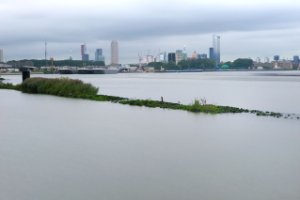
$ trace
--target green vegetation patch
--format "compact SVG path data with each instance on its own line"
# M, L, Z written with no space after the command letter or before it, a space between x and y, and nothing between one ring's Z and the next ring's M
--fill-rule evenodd
M0 89L9 89L18 90L18 87L10 83L4 83L0 82Z
M124 104L135 106L142 106L154 108L166 108L176 110L186 110L184 105L175 103L167 102L158 101L152 100L148 100L130 99L127 99L119 101L119 103Z
M127 100L122 100L118 103L125 104L136 106L142 106L156 108L164 108L176 110L185 110L190 112L201 113L208 113L212 114L225 113L235 113L250 112L248 111L249 110L232 107L224 106L218 106L209 104L201 105L197 99L193 104L189 105L185 105L177 103L165 102L161 101L149 100L143 100L135 99L137 100L129 99L125 99Z
M128 98L114 96L104 95L95 95L97 96L89 97L90 100L101 101L108 101L117 103L124 100L127 100Z
M20 91L27 93L38 94L47 94L66 97L83 98L91 98L96 96L98 92L98 88L95 87L90 84L84 83L80 80L74 80L66 78L49 79L47 78L31 78L27 79L21 84L19 86Z

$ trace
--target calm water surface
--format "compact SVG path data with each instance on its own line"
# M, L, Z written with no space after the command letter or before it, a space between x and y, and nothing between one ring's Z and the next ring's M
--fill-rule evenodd
M192 103L195 98L205 98L207 103L240 107L251 109L256 109L281 112L290 113L300 113L300 108L299 104L300 94L299 90L300 86L300 71L288 71L286 72L219 72L197 73L151 73L147 74L143 73L132 74L95 75L63 75L63 76L82 80L91 83L100 88L100 93L104 94L121 96L134 98L153 99L160 100L162 95L165 101L179 102L184 103ZM7 76L8 82L17 83L21 82L21 76ZM61 75L33 75L33 76L56 77L61 77Z
M7 200L79 200L83 199L138 200L200 199L215 200L282 200L300 200L300 121L259 117L246 114L233 114L215 115L195 114L179 111L133 107L115 104L62 98L42 95L30 95L8 90L0 90L0 199ZM276 76L254 75L250 73L202 73L198 74L134 74L70 76L98 85L102 93L129 97L157 99L161 96L170 101L192 102L193 98L207 97L208 102L221 104L280 111L300 113L298 104L300 79L293 76ZM18 76L7 76L10 82L16 83L20 81Z

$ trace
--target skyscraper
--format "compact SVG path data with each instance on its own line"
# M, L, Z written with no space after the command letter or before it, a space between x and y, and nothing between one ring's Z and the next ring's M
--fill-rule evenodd
M90 55L86 54L86 44L82 44L81 47L81 55L82 61L88 61L89 60L89 56Z
M182 50L176 50L176 63L177 65L180 61L184 60L184 55Z
M157 61L162 62L166 63L168 61L167 54L166 52L163 52L159 54L159 60Z
M84 54L83 56L83 60L81 61L89 61L89 54Z
M214 60L214 48L212 47L210 48L209 49L209 59Z
M193 60L197 59L197 52L195 50L192 54L191 59Z
M0 62L4 62L3 49L0 49Z
M300 60L298 55L294 55L296 56L293 56L293 69L298 69L299 68Z
M95 54L95 61L103 61L104 63L105 59L103 55L103 51L100 47L99 49L96 49Z
M213 56L215 61L217 65L220 64L220 36L214 35L213 36Z
M86 51L86 46L87 45L83 44L81 46L81 53L82 61L84 56L84 55Z
M176 53L168 53L168 62L174 62L175 64L176 60Z
M111 43L111 65L114 66L119 65L119 54L118 41L114 40Z
M293 61L294 63L298 63L299 65L300 60L298 55L294 55L296 56L293 56Z

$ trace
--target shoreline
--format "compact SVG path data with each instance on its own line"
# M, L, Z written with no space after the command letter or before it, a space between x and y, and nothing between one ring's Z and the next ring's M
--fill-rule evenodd
M271 73L282 72L299 72L300 74L300 70L286 70L282 69L262 70L254 70L244 69L238 70L238 69L218 70L211 70L195 69L191 69L189 70L168 70L164 71L144 72L120 72L116 74L125 74L148 73L153 73L153 74L157 73L159 74L164 73L168 73L172 74L177 73L203 73L222 72L265 72L266 75L275 76L279 76L281 75L273 74ZM6 73L0 72L0 76L11 75L20 75L23 73L19 72L4 72ZM44 75L50 74L63 75L67 75L69 74L57 73L53 73L35 72L31 72L31 74L46 74ZM79 73L74 73L77 74L81 74ZM84 75L86 74L82 74L80 75ZM99 74L95 74L93 75L97 75ZM98 75L102 75L104 74L100 74ZM291 76L295 76L294 75L291 75ZM295 75L296 76L298 76L299 75Z
M10 72L6 73L0 73L0 76L11 75L22 75L22 72ZM40 72L31 72L31 74L44 74L46 73Z

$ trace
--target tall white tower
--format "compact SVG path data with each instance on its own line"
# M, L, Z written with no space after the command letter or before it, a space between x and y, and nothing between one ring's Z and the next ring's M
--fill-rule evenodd
M111 65L114 66L119 65L119 54L118 41L114 40L111 43Z

